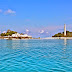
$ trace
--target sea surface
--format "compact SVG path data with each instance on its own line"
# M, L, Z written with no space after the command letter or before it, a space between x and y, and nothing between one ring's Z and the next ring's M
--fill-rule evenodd
M0 39L0 72L72 72L72 40L65 40L67 39L63 40L55 39L49 40L45 39L47 40L4 40Z

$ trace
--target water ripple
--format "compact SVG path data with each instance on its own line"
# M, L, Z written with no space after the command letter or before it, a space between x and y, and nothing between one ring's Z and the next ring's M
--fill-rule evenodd
M72 72L72 40L66 40L68 41L64 40L66 41L62 40L0 40L0 72Z

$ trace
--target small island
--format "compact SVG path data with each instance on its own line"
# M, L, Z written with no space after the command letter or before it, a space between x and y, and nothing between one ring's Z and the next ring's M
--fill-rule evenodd
M5 39L9 40L22 39L40 39L40 37L38 38L31 38L33 37L26 34L20 33L19 33L15 31L13 31L9 29L8 29L6 33L1 33L0 35L0 39Z
M51 37L72 37L72 32L68 31L66 31L66 24L64 24L64 32L60 33L58 33Z
M66 36L64 34L64 32L56 34L53 36L51 37L68 37L72 37L72 32L66 31Z
M56 34L51 37L43 38L46 39L64 39L64 40L68 39L72 39L72 32L66 30L66 24L64 24L64 32L60 33L62 32L60 32Z
M15 31L11 31L9 28L6 33L1 33L0 35L0 39L32 39L32 36L26 35L28 34L19 33Z

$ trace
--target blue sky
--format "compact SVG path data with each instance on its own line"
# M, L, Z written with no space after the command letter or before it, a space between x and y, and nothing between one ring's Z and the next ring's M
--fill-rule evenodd
M10 29L16 31L20 33L22 32L23 33L28 33L28 34L33 36L34 37L46 37L51 36L56 33L61 32L63 31L63 27L65 23L67 26L67 30L68 30L72 31L71 28L72 30L72 25L71 27L72 23L72 0L0 0L0 32L7 31L5 30Z

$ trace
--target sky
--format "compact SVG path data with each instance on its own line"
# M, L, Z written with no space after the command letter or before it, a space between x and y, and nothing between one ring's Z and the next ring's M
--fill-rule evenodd
M67 30L72 31L72 0L0 0L0 33L5 32L9 29L14 30L12 31L16 31L20 33L27 33L27 34L32 36L35 37L49 37L59 32L63 32L64 24L66 24L67 28Z

